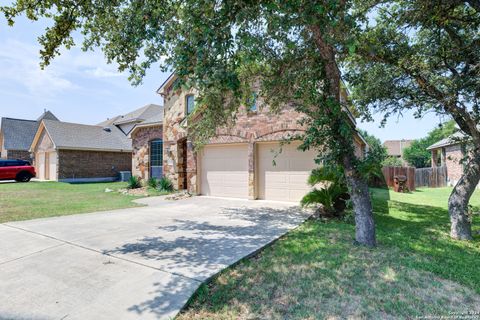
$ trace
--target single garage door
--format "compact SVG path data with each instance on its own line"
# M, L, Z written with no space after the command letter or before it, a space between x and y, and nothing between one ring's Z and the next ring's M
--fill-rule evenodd
M277 153L280 149L279 143L263 143L258 145L257 153L258 157L258 195L260 199L286 201L297 202L310 190L310 186L306 183L311 170L318 166L314 162L316 152L311 150L304 152L296 150L300 143L292 143L281 146L281 153Z
M248 151L246 143L237 145L224 145L206 146L202 149L200 160L201 174L200 178L201 182L201 194L212 196L244 198L248 198Z

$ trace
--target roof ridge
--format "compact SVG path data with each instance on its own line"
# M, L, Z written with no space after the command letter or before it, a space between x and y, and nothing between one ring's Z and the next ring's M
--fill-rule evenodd
M14 120L23 121L33 122L37 122L37 120L22 119L18 118L4 117L2 117L2 121L4 119Z
M105 126L99 125L95 125L79 123L63 121L58 121L50 119L43 119L42 121L52 122L53 123L57 123L70 124L83 126L94 127L102 128Z

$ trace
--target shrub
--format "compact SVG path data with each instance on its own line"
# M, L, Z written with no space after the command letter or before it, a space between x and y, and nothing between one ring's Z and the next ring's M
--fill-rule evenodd
M305 207L320 204L321 206L318 211L320 215L330 217L339 217L343 215L347 202L350 198L342 169L337 166L326 166L313 170L308 181L310 185L314 186L313 190L303 197L300 204Z
M382 165L385 166L403 166L403 163L401 159L396 157L390 156L383 161Z
M140 188L142 187L141 183L140 178L135 176L131 176L128 181L128 189L135 189Z
M150 177L147 182L147 185L152 188L155 189L159 186L159 182L158 181L155 177Z
M174 190L173 185L173 183L166 177L162 177L158 182L158 186L161 191L163 191L170 192Z

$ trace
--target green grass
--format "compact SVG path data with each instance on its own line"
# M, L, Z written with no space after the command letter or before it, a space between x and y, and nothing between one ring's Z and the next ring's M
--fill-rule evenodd
M450 189L421 189L411 194L401 194L379 189L372 190L377 228L378 247L373 250L353 245L354 226L336 221L325 222L308 221L254 257L245 260L223 272L206 285L202 285L178 319L321 319L366 318L373 319L414 318L418 316L440 315L447 316L464 312L480 312L480 236L476 234L474 242L453 241L448 237L449 227L447 201ZM478 211L480 205L480 192L476 192L472 198L472 203ZM480 232L480 219L477 215L474 220L474 233Z
M117 192L104 192L107 187L115 191L121 188L126 188L127 183L97 183L71 184L55 182L31 182L29 183L0 183L0 223L12 221L58 216L80 213L109 210L140 206L131 201L140 197L124 195ZM149 190L149 195L155 196L165 194L159 191L153 190Z

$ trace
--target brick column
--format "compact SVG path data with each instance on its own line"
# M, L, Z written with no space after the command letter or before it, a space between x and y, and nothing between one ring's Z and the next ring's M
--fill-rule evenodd
M255 150L256 150L255 144L256 143L252 142L248 144L248 183L249 187L248 196L249 200L255 200L257 196L256 187L256 179L255 175L256 169L256 154Z

